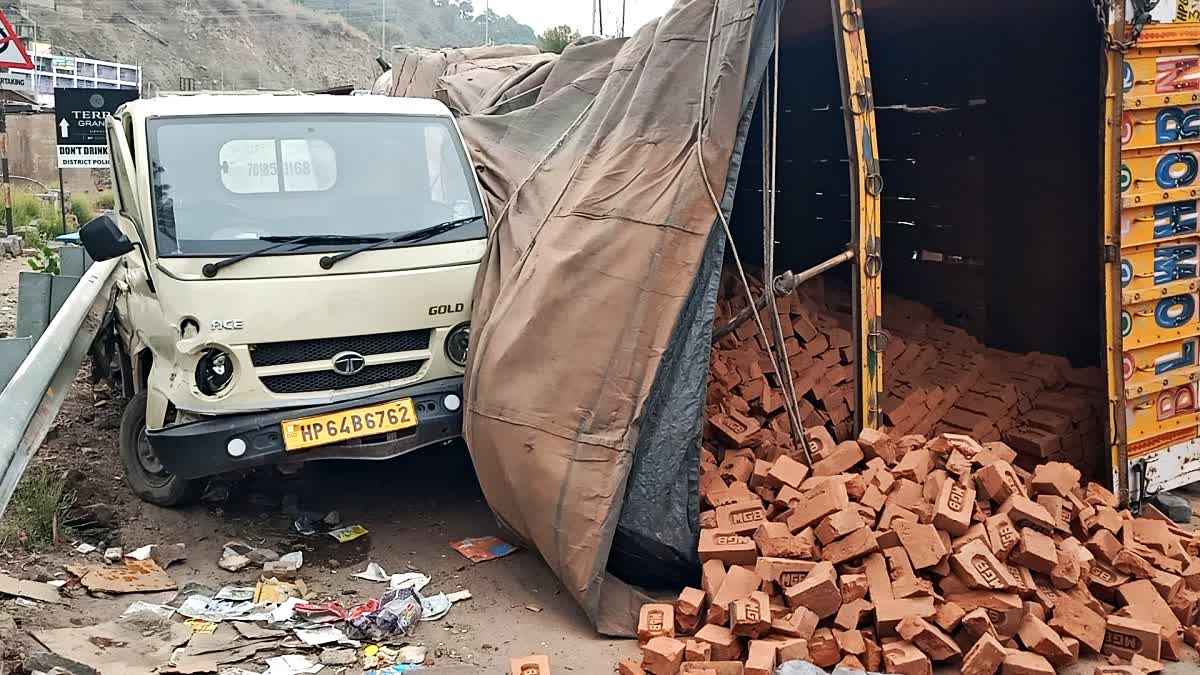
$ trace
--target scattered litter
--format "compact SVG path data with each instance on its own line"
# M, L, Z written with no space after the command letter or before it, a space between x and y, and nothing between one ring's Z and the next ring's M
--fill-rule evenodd
M349 619L347 633L352 639L376 640L399 634L410 636L422 613L420 600L415 591L409 588L389 590L380 600L380 606L377 610Z
M535 613L543 611L543 608L537 605L529 604L524 604L524 608Z
M52 580L44 583L50 586L57 589L62 587L67 584L67 580Z
M303 553L300 551L295 551L284 555L273 561L269 561L263 564L263 572L269 574L284 574L293 573L299 570L303 564Z
M82 554L89 554L94 552L98 550L96 546L86 543L80 543L75 547L75 551Z
M232 625L235 631L247 640L260 640L274 638L280 638L287 635L286 631L261 627L253 623L243 622L234 622Z
M346 543L367 534L368 530L363 525L354 525L346 527L339 528L329 531L328 534L332 536L341 543Z
M223 555L218 562L218 566L223 570L230 572L238 572L253 564L249 558L243 555L236 555Z
M254 601L256 593L256 587L244 586L235 586L229 585L221 588L214 597L218 600L243 601Z
M106 549L103 555L106 562L113 563L119 562L123 556L123 551L121 547L111 547Z
M304 620L315 623L326 623L346 619L348 616L347 612L336 602L316 604L298 604L295 608L295 613L300 615Z
M422 621L434 621L442 618L449 612L452 603L444 593L439 593L427 597L421 596L422 613L420 619Z
M252 563L259 564L265 564L270 562L280 560L280 555L275 551L270 549L260 548L252 548L244 554Z
M324 626L324 627L312 629L294 629L294 635L308 646L319 646L332 643L340 642L346 639L345 633L341 630L332 626Z
M182 542L170 545L151 545L150 558L155 561L158 565L164 569L168 568L171 564L186 559L186 546Z
M168 662L176 648L185 644L193 634L187 626L167 620L156 620L152 627L141 621L126 619L119 620L90 626L78 626L33 632L34 637L52 653L86 665L102 673L120 673L124 675L149 675L156 669Z
M780 664L775 671L776 675L825 675L825 670L809 662L802 660L789 660Z
M303 599L307 592L307 588L303 580L298 580L294 583L285 582L273 577L259 582L254 590L253 601L257 603L266 603L279 604L290 598L294 597Z
M341 523L340 514L336 509L328 513L322 518L322 522L326 525L333 527L337 527Z
M427 653L426 647L415 645L409 645L403 647L398 650L396 661L403 664L419 664L425 661Z
M478 563L505 556L517 550L516 547L494 536L471 538L450 542L450 546L473 563Z
M377 563L373 562L369 562L366 569L362 572L352 575L353 577L375 582L384 582L389 580L389 576L383 568Z
M320 664L335 666L351 665L357 663L357 654L355 649L351 648L326 648L321 653L319 658Z
M204 634L214 634L218 627L218 623L195 618L186 619L183 623L191 628L193 633Z
M362 655L363 655L362 662L364 668L368 669L386 667L394 664L398 656L397 650L388 647L375 644L370 644L363 648Z
M272 603L255 603L247 601L240 602L220 600L200 594L195 594L187 598L178 609L178 613L189 618L218 622L229 620L250 621L259 621L271 618L275 609Z
M7 575L0 574L0 595L9 595L44 602L64 604L65 600L61 597L56 589L45 584L26 580L20 580Z
M124 556L134 560L145 560L150 559L153 545L146 545L131 551Z
M310 516L302 515L295 519L293 526L297 533L306 536L310 536L317 533L315 522Z
M81 584L90 591L118 594L125 593L153 592L175 590L178 586L154 560L134 560L126 558L123 567L83 566L67 566L68 571L80 577Z
M319 672L324 666L319 663L313 663L308 657L300 655L286 655L267 659L268 669L263 675L291 675L310 674Z
M126 619L136 619L140 620L146 617L154 617L165 620L169 619L176 613L176 609L167 605L156 604L139 601L135 601L129 605L125 611L121 614L121 618Z
M295 609L297 605L302 604L302 600L299 598L291 597L269 613L269 621L273 623L283 623L291 620L295 614Z
M414 664L393 664L382 669L366 671L366 675L396 675L422 669L420 665Z
M451 603L455 603L473 598L470 589L465 589L463 590L457 591L447 594L446 597Z
M390 576L390 586L392 590L409 589L418 592L430 583L431 579L430 577L419 572L408 572Z

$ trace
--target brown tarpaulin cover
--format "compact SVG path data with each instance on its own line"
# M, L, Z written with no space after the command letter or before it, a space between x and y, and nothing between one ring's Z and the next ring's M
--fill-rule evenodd
M602 633L629 635L635 626L638 594L605 571L648 398L686 299L692 291L717 214L701 179L695 138L713 3L709 0L684 0L626 41L585 44L563 55L564 78L550 72L536 104L504 114L468 116L459 121L481 175L494 226L476 284L464 430L485 496L499 519L539 552ZM758 9L757 0L720 0L709 62L704 160L715 194L732 203L725 184L740 136Z
M389 94L393 96L436 98L458 113L473 113L484 112L493 89L514 87L516 83L508 82L516 74L552 62L557 55L542 54L538 48L530 45L496 45L483 47L442 49L408 48L396 48L391 71L391 85Z

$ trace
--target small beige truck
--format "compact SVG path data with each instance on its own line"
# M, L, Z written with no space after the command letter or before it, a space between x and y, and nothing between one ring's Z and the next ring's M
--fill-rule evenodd
M255 93L172 95L129 102L106 122L115 188L115 210L81 229L81 241L94 260L122 257L106 366L129 397L120 428L120 452L129 486L142 499L161 505L178 504L196 495L204 477L265 465L335 458L384 459L456 438L461 431L462 376L468 348L471 293L488 230L477 181L452 114L439 101L386 97Z

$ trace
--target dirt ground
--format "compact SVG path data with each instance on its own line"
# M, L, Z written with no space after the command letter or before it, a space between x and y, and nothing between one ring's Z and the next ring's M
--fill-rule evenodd
M123 546L127 551L145 544L185 542L189 558L168 568L179 586L193 581L217 586L234 583L254 585L259 572L228 573L216 567L224 542L235 538L284 553L295 548L306 549L301 577L320 597L350 606L381 594L386 586L350 577L374 560L390 573L418 570L432 577L431 591L471 590L473 598L455 605L443 620L420 624L414 642L427 645L436 665L474 664L482 672L506 672L509 657L533 653L548 654L556 668L568 672L606 672L618 659L637 651L632 642L606 640L596 635L580 610L536 554L523 550L502 558L473 565L447 544L452 540L500 533L478 487L468 452L461 443L426 450L387 462L325 462L309 465L300 474L287 477L268 471L233 484L229 501L174 510L148 505L130 496L123 482L115 446L120 404L94 392L82 377L75 385L49 441L43 446L37 464L68 473L83 520L101 521L53 550L31 557L11 546L0 552L0 569L16 576L28 576L31 571L60 572L64 562L99 561L99 552L84 556L72 551L72 542L83 541L99 546ZM89 625L117 618L133 600L167 602L174 592L95 598L82 595L72 600L69 611L43 606L31 608L9 599L0 601L0 611L11 613L22 629ZM306 539L291 532L297 506L303 512L339 512L343 524L363 524L371 534L344 545L325 534Z

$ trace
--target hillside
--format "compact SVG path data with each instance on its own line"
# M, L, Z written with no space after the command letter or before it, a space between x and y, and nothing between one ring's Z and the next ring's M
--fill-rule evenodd
M196 88L223 89L283 88L314 89L346 84L367 88L379 71L374 59L379 53L379 0L0 0L1 6L15 24L34 25L39 41L51 42L59 53L142 64L147 92L178 89L181 77L194 78ZM388 43L426 46L471 46L483 43L482 26L462 5L434 4L434 0L388 0ZM493 15L493 41L534 41L532 28Z
M379 0L297 0L303 5L345 18L347 22L363 30L378 43L381 34L383 5L387 8L386 37L387 46L404 45L427 47L463 47L484 45L485 35L495 44L536 44L536 34L532 28L518 22L510 16L500 16L490 10L483 12L469 0L387 0L385 4Z

